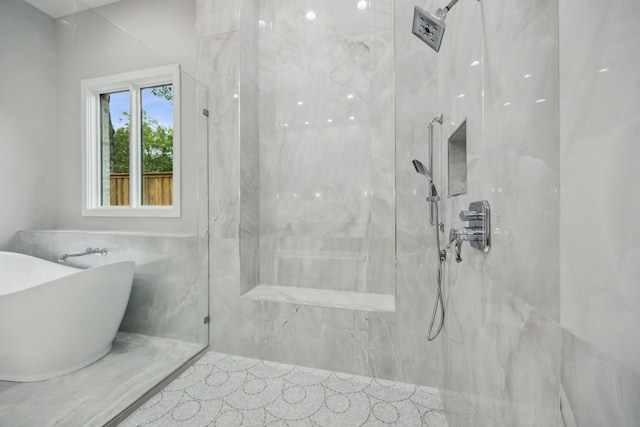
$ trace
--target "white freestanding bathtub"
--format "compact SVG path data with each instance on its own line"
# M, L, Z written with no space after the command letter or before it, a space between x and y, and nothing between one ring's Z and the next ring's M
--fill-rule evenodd
M39 381L59 376L84 367L103 357L109 351L124 314L131 291L134 269L134 261L122 261L83 270L16 253L0 252L0 380L24 382Z

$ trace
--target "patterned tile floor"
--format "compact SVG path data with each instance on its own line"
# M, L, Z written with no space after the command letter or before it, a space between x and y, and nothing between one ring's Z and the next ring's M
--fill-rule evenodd
M436 427L447 426L438 391L431 388L327 371L209 352L119 425L124 427L133 426L309 426L343 427L356 426L421 426Z

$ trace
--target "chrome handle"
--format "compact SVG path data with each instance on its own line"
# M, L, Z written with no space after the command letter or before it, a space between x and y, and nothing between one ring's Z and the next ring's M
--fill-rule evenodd
M456 241L455 250L455 257L456 263L458 263L462 262L461 253L462 244L463 240L460 239Z
M450 230L448 250L455 241L455 255L457 263L461 261L461 246L463 241L468 241L472 247L487 252L491 249L491 223L490 206L487 201L480 201L471 203L468 210L461 211L459 216L461 220L468 221L469 226Z
M463 227L459 229L451 229L450 234L450 244L454 241L459 240L472 241L476 241L484 239L485 231L480 228L467 227Z
M460 219L465 222L470 221L482 221L483 219L483 212L479 211L465 210L467 211L461 211L459 215Z

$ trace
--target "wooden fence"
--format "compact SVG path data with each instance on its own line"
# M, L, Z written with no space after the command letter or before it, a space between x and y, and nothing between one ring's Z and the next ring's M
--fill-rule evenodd
M148 206L172 206L173 172L147 172L143 174L142 191L143 205ZM115 173L110 175L110 206L129 206L129 188L130 182L128 173Z

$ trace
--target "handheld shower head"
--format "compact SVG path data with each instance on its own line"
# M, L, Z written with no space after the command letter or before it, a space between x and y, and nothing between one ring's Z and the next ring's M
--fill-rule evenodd
M431 172L426 168L424 166L419 160L415 159L412 162L416 172L426 177L429 182L431 189L431 197L437 197L437 192L435 186L433 182L433 178Z
M415 169L417 173L424 175L429 181L432 181L432 177L430 171L424 167L424 166L419 160L415 159L412 162Z

